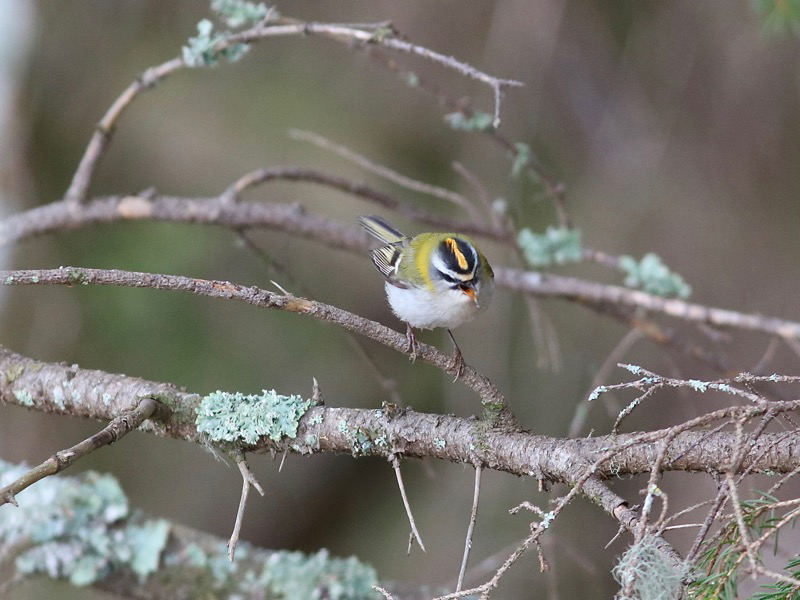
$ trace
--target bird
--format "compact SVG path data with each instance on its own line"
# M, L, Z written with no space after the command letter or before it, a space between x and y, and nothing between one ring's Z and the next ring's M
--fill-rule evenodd
M407 349L413 362L416 358L418 346L413 328L422 329L446 328L454 346L452 369L455 373L455 381L462 375L464 367L463 357L451 329L471 320L489 306L494 290L494 274L488 260L468 237L458 233L422 233L412 237L406 236L375 214L358 217L359 224L372 236L385 245L370 251L371 260L384 277L388 302L394 314L406 324Z

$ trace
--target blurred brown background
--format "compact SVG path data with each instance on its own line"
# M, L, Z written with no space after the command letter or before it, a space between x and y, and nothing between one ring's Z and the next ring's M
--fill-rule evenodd
M282 14L312 21L369 22L389 20L414 42L466 61L493 75L523 80L527 87L506 92L501 131L531 146L538 159L567 186L568 206L587 246L618 254L656 253L694 287L694 302L799 320L800 67L796 37L769 35L749 3L551 1L295 1L277 5ZM359 180L433 210L451 210L430 198L403 191L317 148L287 138L290 127L316 131L415 179L473 193L450 166L457 159L480 178L493 197L504 197L536 232L553 223L553 209L537 187L511 178L509 160L483 136L452 131L434 99L405 84L361 52L319 37L264 40L237 64L177 72L138 100L123 118L91 189L93 195L137 192L152 186L165 195L217 195L242 174L262 166L303 165ZM177 383L193 391L274 389L308 396L315 376L329 405L378 408L386 395L341 330L300 317L186 295L140 290L82 287L0 289L0 343L27 356ZM4 64L17 64L1 81L14 119L4 123L0 215L61 198L96 123L117 95L145 68L174 57L208 11L204 1L4 2L1 18L31 37L7 48ZM261 456L250 462L269 493L248 506L242 537L260 546L357 555L375 565L382 579L451 586L457 575L471 500L474 471L449 464L404 462L409 497L429 553L405 555L408 529L391 467L383 461L342 456L288 457L280 475L277 462ZM488 314L455 332L466 358L504 389L523 426L539 434L564 435L577 406L585 402L593 376L627 329L613 321L563 301L542 302L559 338L562 364L558 371L537 369L525 302L500 289ZM0 254L3 268L86 266L181 274L269 287L270 273L225 230L190 226L140 223L98 227L25 242ZM138 434L81 462L71 473L93 468L118 476L134 507L227 537L233 524L240 488L238 472L195 446ZM545 545L554 568L549 584L532 553L511 571L496 597L582 598L610 597L616 589L609 571L625 540L603 549L617 527L587 500L579 500L558 520ZM278 233L257 233L258 242L318 299L401 328L387 309L379 276L366 256L350 255ZM534 481L486 472L468 583L481 583L528 531L527 517L505 512L523 500L547 503ZM0 406L0 457L34 463L94 432L99 424L48 416ZM475 395L431 368L367 342L385 373L397 379L403 399L417 410L468 415L480 411ZM376 208L331 190L302 184L269 184L247 194L250 200L297 202L346 223ZM717 405L718 398L665 393L626 420L625 430L671 425ZM657 372L701 379L717 375L673 353L641 341L625 359ZM476 108L492 111L491 90L436 66L400 55L398 61L432 78L456 97L470 96ZM735 334L726 345L739 371L758 362L769 340ZM571 266L557 272L617 283L622 277L595 266ZM613 419L598 403L582 433L607 434ZM797 374L797 357L781 348L769 371ZM696 475L670 474L665 482L690 482L698 495L712 488L710 481ZM482 244L496 265L517 265L511 250ZM635 503L644 481L631 481L614 488ZM46 588L37 584L15 591L15 598L44 597ZM420 226L386 214L400 229L416 234ZM439 332L421 338L449 350L449 341ZM89 597L64 585L60 597ZM696 497L687 495L674 505L682 508ZM627 380L626 373L614 371L612 381Z

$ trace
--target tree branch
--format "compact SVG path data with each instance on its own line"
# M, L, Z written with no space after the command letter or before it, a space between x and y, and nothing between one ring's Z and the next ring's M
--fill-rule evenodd
M583 465L595 465L594 474L601 479L648 473L659 442L672 432L672 428L648 432L574 439L565 439L487 428L475 419L422 413L407 410L394 413L365 409L312 406L300 421L296 440L271 441L264 439L246 451L281 451L328 452L390 457L391 453L413 458L430 457L549 481L570 483ZM161 435L205 444L194 425L195 411L201 397L167 384L107 372L33 360L0 347L0 401L40 411L111 420L136 397L149 396L156 398L172 412L158 421L146 421L141 429ZM730 466L730 452L737 439L735 432L683 431L674 437L666 451L663 471L684 471L707 470L725 472ZM746 451L736 472L769 473L792 473L800 464L800 431L764 433ZM797 409L797 402L775 402L762 406L734 406L699 417L690 423L702 424L711 419L754 418L770 410L777 412ZM357 432L371 432L387 441L386 445L372 444L367 452L355 445ZM601 495L597 499L603 507L613 511L619 505L619 499ZM314 444L298 446L296 441L308 437ZM610 452L614 458L598 462Z
M10 484L0 489L0 506L6 503L17 504L15 498L17 494L45 477L59 473L81 458L100 448L112 444L140 426L146 420L161 412L158 402L151 398L143 398L134 409L115 418L102 430L68 449L57 452L51 457Z
M0 221L0 245L18 242L30 237L61 231L66 231L102 223L137 220L215 225L237 230L262 227L284 231L333 247L354 252L365 252L369 247L369 239L358 230L322 216L309 213L298 205L266 203L226 203L224 196L213 198L118 196L96 198L86 205L75 208L62 200L16 214ZM498 266L494 269L497 286L533 295L570 300L604 313L608 307L639 309L656 314L660 313L680 320L723 328L732 328L772 335L789 340L800 340L800 323L781 319L711 307L676 299L668 299L632 289L557 275ZM467 221L457 222L434 217L416 215L420 220L452 230L500 239L507 234ZM286 168L279 176L289 178L296 177L338 187L364 190L363 186L330 176L317 176L311 172ZM270 178L278 173L269 169L256 172ZM364 194L374 198L375 194L370 190Z
M160 289L189 292L197 295L241 301L258 307L271 308L312 316L322 321L332 323L363 335L401 352L406 352L406 336L378 323L330 305L289 295L279 295L254 287L239 286L229 282L199 279L181 276L69 267L62 267L58 269L37 270L0 271L0 283L8 285L111 285L125 287ZM461 373L461 381L474 390L480 397L493 424L511 428L515 427L514 419L502 394L486 376L465 365ZM432 346L419 343L416 356L446 372L452 367L452 358Z

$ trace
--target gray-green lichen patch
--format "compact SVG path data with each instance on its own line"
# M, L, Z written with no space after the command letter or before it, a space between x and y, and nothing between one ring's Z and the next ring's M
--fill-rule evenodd
M292 598L314 600L330 599L335 600L371 600L379 597L371 588L378 583L376 573L372 567L359 562L355 557L344 559L330 557L327 550L324 549L313 555L286 551L276 552L269 558L261 578L271 592L281 598Z
M247 444L254 444L261 438L265 436L274 441L296 437L299 421L312 404L311 400L305 400L296 395L285 396L277 394L274 390L263 390L261 395L246 395L239 392L233 393L218 391L203 397L198 408L195 422L198 432L206 434L211 441L222 442L243 442Z
M143 578L156 571L169 533L169 525L163 520L150 520L138 525L125 523L129 510L127 499L115 479L111 476L88 472L75 477L46 478L18 495L19 509L4 511L0 524L0 555L24 549L16 554L15 565L17 572L23 576L42 574L50 577L68 579L74 586L90 585L103 579L119 568L128 568ZM0 486L5 486L22 475L27 469L0 461Z
M15 390L14 395L16 399L21 405L29 407L33 406L34 402L33 398L28 390Z

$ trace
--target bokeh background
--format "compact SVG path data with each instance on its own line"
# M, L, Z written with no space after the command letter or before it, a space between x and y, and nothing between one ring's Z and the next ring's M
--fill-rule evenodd
M504 96L502 132L530 146L541 163L566 185L569 210L587 245L614 254L656 253L693 286L693 301L800 321L800 243L800 44L791 34L775 34L750 2L636 1L601 3L550 0L362 2L297 0L276 5L280 13L309 21L391 22L412 40L493 74L526 82ZM435 99L407 85L364 53L331 40L310 36L263 41L238 63L176 73L136 101L122 120L91 188L92 195L132 193L151 187L170 195L215 196L244 173L263 166L303 165L360 181L429 209L453 215L452 207L394 186L337 157L286 136L291 127L314 131L411 177L474 195L451 165L458 160L480 179L492 197L505 199L525 225L539 232L555 221L552 207L537 185L510 176L510 160L483 136L450 130ZM217 389L257 392L264 388L308 395L315 376L329 405L378 408L387 395L343 331L308 319L210 299L144 290L83 287L0 289L0 343L27 356L171 382L203 394ZM174 57L209 9L204 2L140 0L3 1L0 10L6 41L0 51L0 216L61 198L96 123L120 91L147 67ZM280 475L277 461L258 456L250 461L268 496L250 500L242 537L260 546L355 555L376 565L381 579L450 586L457 575L472 496L473 469L433 462L404 461L405 484L429 553L405 555L408 528L392 470L385 461L342 456L288 457ZM523 426L537 433L563 436L599 368L627 330L615 321L564 301L540 302L560 345L560 368L539 369L525 300L500 289L488 314L455 332L467 361L489 375L506 393ZM96 227L24 242L0 254L2 268L86 266L180 274L268 287L275 276L227 230L194 226L140 223ZM135 435L80 462L70 473L93 469L115 474L135 507L227 538L241 491L238 471L190 444ZM553 571L539 575L535 553L525 557L501 585L497 598L601 598L616 590L609 571L626 540L604 547L616 532L615 524L586 500L579 500L557 521L544 546ZM292 275L279 283L310 289L315 298L396 326L383 298L382 283L367 257L347 254L276 232L258 232L253 238ZM526 499L545 507L548 498L532 480L486 472L468 583L483 582L528 531L528 517L506 511ZM97 430L99 423L43 415L4 405L0 410L0 457L35 464ZM474 394L434 369L366 341L368 351L414 409L467 416L480 410ZM376 208L337 192L305 184L273 183L248 193L248 201L294 202L346 223ZM718 397L663 394L626 421L626 430L667 426L719 405ZM639 341L623 358L657 372L700 379L718 376L670 350ZM490 89L431 64L400 55L398 60L479 109L492 111ZM677 324L694 341L723 344L737 370L751 369L768 347L765 337L735 334L720 343ZM685 506L714 487L699 475L669 474L664 480L683 489L673 506ZM85 592L33 583L13 592L13 598L91 597ZM616 409L593 404L581 434L608 432ZM559 272L619 284L621 276L591 264L559 268ZM798 358L781 346L768 370L796 374ZM512 250L484 242L484 249L495 265L519 265ZM615 489L635 503L644 480L619 481ZM421 338L449 350L447 337L434 331ZM400 228L415 234L420 226L386 213ZM610 382L628 379L617 369Z

